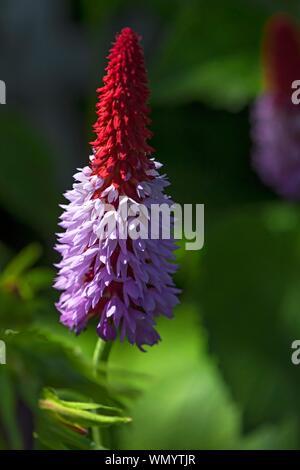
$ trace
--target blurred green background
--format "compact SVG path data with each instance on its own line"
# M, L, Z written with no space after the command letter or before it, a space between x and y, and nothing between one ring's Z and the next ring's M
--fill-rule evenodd
M93 448L93 438L89 429L76 430L77 417L66 421L60 415L39 409L39 400L53 388L59 396L121 408L120 415L132 416L132 423L104 428L104 446L119 449L281 449L300 448L300 368L291 363L291 343L300 336L300 211L298 206L281 200L261 184L251 167L251 133L249 116L252 104L262 88L260 49L263 26L272 14L282 10L300 20L300 6L298 1L238 0L153 0L149 1L93 0L22 2L2 0L0 10L1 39L0 70L7 87L7 104L0 107L0 205L1 223L0 260L0 337L7 346L7 364L0 367L0 449L75 449ZM58 294L51 288L54 275L53 263L58 260L53 248L62 193L71 186L75 167L87 164L95 114L96 88L101 82L107 53L115 33L125 26L130 26L142 35L151 89L153 144L171 182L170 193L178 203L205 203L205 248L199 252L178 250L179 270L176 283L182 288L181 302L172 321L163 319L158 326L163 342L143 353L126 344L114 344L109 364L107 387L101 373L96 378L91 365L96 336L93 325L78 338L59 324L54 304Z

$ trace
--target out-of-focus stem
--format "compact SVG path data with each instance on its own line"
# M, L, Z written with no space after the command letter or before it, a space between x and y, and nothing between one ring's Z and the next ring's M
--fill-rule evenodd
M100 362L101 368L101 375L105 386L107 382L107 365L110 351L112 346L112 342L107 342L99 338L97 341L94 352L92 361L93 365L93 370L95 377L98 377L98 368ZM98 426L94 426L92 429L92 433L94 441L96 445L96 449L100 449L103 448L101 440L101 432Z

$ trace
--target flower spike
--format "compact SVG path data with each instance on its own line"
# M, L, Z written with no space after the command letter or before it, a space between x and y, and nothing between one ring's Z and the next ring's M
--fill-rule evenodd
M300 108L292 102L293 82L300 79L300 31L287 15L279 14L271 18L265 30L263 46L263 64L265 76L265 89L262 95L257 98L252 112L252 131L254 146L252 158L253 166L263 182L284 198L291 200L300 200Z
M158 228L159 235L153 239L147 236L132 236L135 228L134 215L137 209L143 214L142 225L144 235L150 235L147 226L152 204L172 204L170 198L164 194L164 189L169 183L156 171L162 166L151 157L153 150L148 143L151 133L146 126L150 123L147 102L149 94L143 54L138 36L129 28L124 28L117 37L108 57L109 61L103 86L97 90L99 98L96 108L97 120L94 126L96 137L92 143L93 154L90 158L90 164L74 175L76 181L72 190L64 194L69 203L64 206L60 224L64 232L58 235L57 250L63 258L57 266L59 270L55 285L62 292L57 307L61 315L60 321L78 334L86 327L90 319L97 318L97 333L103 340L115 340L118 335L122 342L126 337L131 344L137 344L143 351L143 345L154 345L161 338L155 329L156 319L160 314L171 318L174 306L178 303L176 288L171 276L177 269L173 262L175 245L173 238L165 239L161 236L161 221Z

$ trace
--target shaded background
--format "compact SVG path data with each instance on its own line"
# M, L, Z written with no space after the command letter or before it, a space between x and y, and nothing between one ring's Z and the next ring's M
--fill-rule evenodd
M69 388L99 402L119 401L133 419L133 424L113 429L107 438L109 445L119 449L207 449L246 448L257 449L300 448L300 368L291 364L291 342L300 337L300 212L298 206L281 200L261 183L251 168L251 133L249 116L252 102L261 90L260 48L263 25L272 14L283 10L300 19L300 8L296 1L240 0L171 0L132 1L110 0L51 0L32 1L2 0L0 10L0 77L7 85L7 104L0 106L0 209L1 219L0 264L0 337L7 343L7 366L0 365L0 448L90 448L89 436L80 436L45 416L37 407L43 387ZM107 53L116 32L128 25L142 35L151 90L153 145L172 183L170 193L178 203L205 203L205 248L199 252L177 251L181 268L176 279L183 292L174 321L162 320L159 327L163 341L144 354L128 345L114 344L109 371L109 394L91 372L90 365L96 337L93 325L78 338L59 325L54 303L57 297L51 286L54 273L52 266L57 259L53 249L62 193L71 186L75 167L87 164L95 116L96 87L101 83Z

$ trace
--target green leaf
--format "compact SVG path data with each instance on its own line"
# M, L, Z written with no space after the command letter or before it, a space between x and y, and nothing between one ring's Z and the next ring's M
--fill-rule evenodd
M57 395L49 389L44 392L45 398L40 400L39 405L41 409L50 411L54 413L72 420L72 421L83 425L89 427L97 425L101 425L122 424L131 422L131 418L127 417L100 414L87 411L86 404L72 405L72 403L67 404L63 401L59 399ZM94 410L99 409L104 409L107 411L114 411L116 410L98 404Z
M42 251L40 246L36 243L32 243L32 244L26 247L14 257L12 261L10 261L4 270L2 274L1 278L4 282L8 279L17 279L39 259Z
M80 410L95 410L100 409L112 412L116 412L120 413L123 411L119 408L93 403L72 402L68 402L63 400L61 402L64 406Z
M92 402L87 402L73 401L62 399L62 397L78 395L72 390L56 390L49 388L44 390L44 398L55 401L63 405L64 406L80 410L94 410L101 409L112 412L122 413L122 410L120 408L99 404Z
M260 45L263 26L270 12L265 5L252 2L247 4L247 8L238 0L228 0L224 9L223 0L217 0L210 2L203 0L192 0L188 2L174 2L174 8L175 14L171 17L160 58L156 61L152 75L153 91L153 102L159 104L185 103L199 100L222 108L235 109L243 106L256 96L260 89L261 78L260 65Z
M38 441L37 446L43 448L57 450L91 450L93 447L91 441L84 430L80 430L80 428L72 427L72 423L68 423L68 421L58 421L56 417L43 412L38 415L37 430L35 436Z
M246 54L244 52L239 54L233 53L223 57L213 59L200 65L196 65L190 70L184 72L180 75L172 76L160 81L155 93L154 99L158 102L162 102L166 105L178 105L197 100L203 102L216 108L222 107L232 111L236 111L249 102L257 95L261 87L260 69L257 57L252 57L250 53Z

